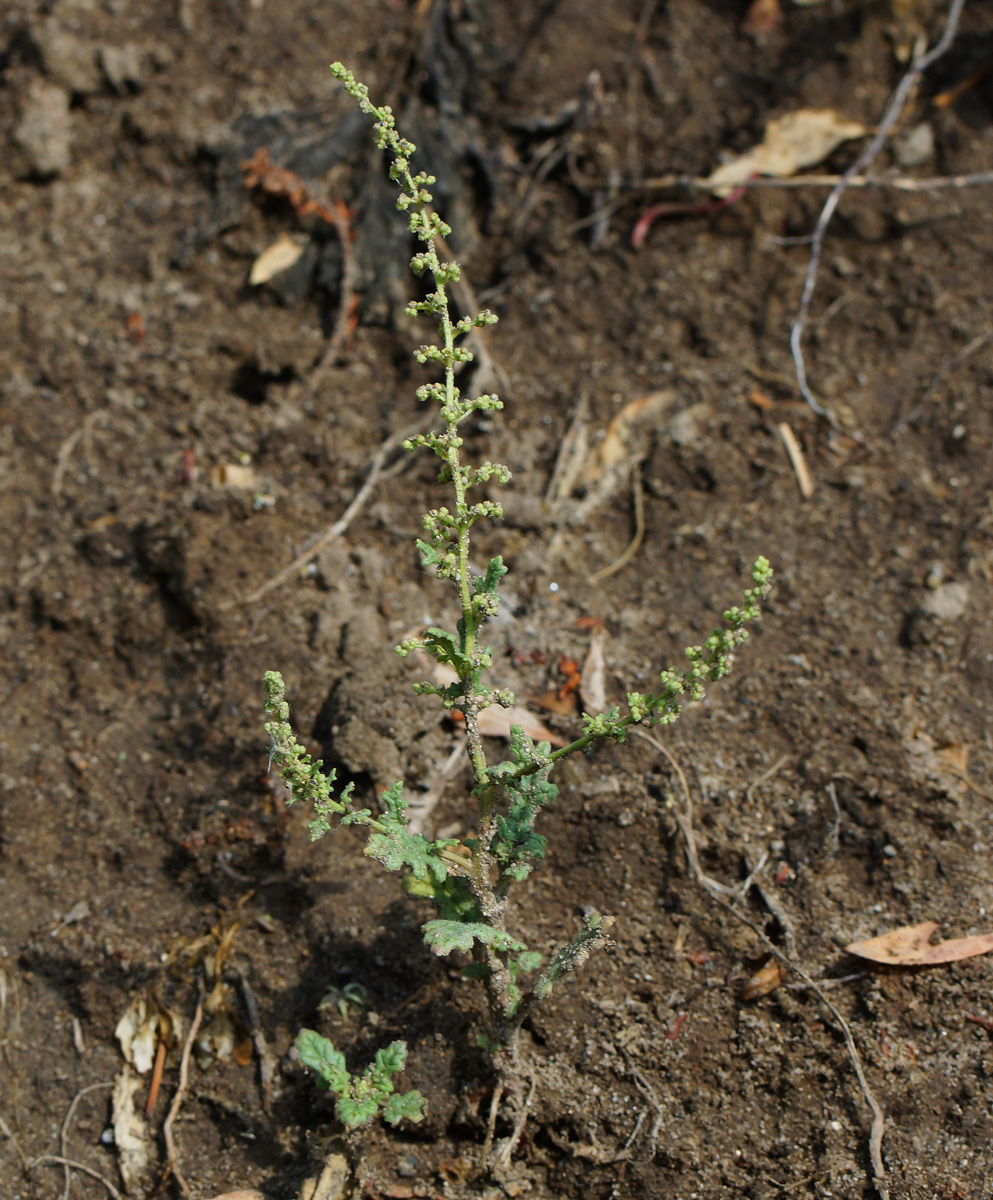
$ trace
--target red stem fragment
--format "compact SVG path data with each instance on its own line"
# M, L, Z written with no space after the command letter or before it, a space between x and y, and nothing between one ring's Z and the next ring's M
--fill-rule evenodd
M697 202L665 202L652 206L644 211L633 228L630 239L631 247L639 250L647 238L649 230L657 219L665 217L705 215L716 212L737 202L745 193L747 189L744 185L740 185L727 196L719 200L712 200Z

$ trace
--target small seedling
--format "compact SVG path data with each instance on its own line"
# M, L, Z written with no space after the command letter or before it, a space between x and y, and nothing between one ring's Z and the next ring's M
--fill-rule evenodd
M328 1039L312 1030L302 1030L296 1044L302 1063L316 1074L319 1086L337 1094L336 1111L339 1119L348 1130L368 1124L380 1111L387 1123L396 1124L403 1120L418 1121L423 1117L423 1101L419 1092L413 1091L401 1094L394 1091L393 1076L403 1072L408 1050L404 1042L396 1041L376 1053L375 1062L367 1067L362 1076L354 1076L347 1069L344 1056Z
M668 725L679 719L685 699L701 701L707 683L726 677L770 586L772 571L764 557L757 560L742 605L726 610L722 623L702 644L686 648L687 669L663 669L657 692L628 694L626 708L583 717L583 734L554 752L546 741L537 745L518 727L513 728L508 759L488 763L479 727L479 713L489 705L512 706L514 695L484 682L493 654L480 639L486 622L498 614L498 588L506 569L501 556L491 558L481 575L470 571L470 532L477 521L501 518L499 503L470 497L484 484L510 480L507 467L487 460L473 466L463 462L461 427L476 415L503 408L496 394L464 399L455 383L456 367L474 357L463 339L498 319L488 311L452 320L446 288L459 279L459 265L440 258L435 246L452 231L430 206L433 176L410 173L414 146L398 134L390 108L373 106L366 87L337 62L331 69L365 114L373 117L377 146L391 155L390 175L401 186L397 207L409 215L409 229L424 246L410 262L416 276L429 276L434 288L408 306L408 314L436 320L440 343L420 346L416 360L440 366L442 379L419 386L418 400L438 404L443 429L408 439L406 449L427 448L441 460L440 482L452 488L450 505L430 510L423 518L425 537L416 542L423 564L455 587L460 611L454 631L434 626L396 647L401 656L419 650L455 672L456 681L445 686L429 681L414 685L419 694L437 697L445 709L463 714L473 784L477 837L431 840L409 830L402 782L384 792L379 813L354 806L352 783L335 793L336 773L313 761L292 732L282 676L275 672L265 674L266 708L273 758L295 800L312 805L311 836L318 839L337 822L367 829L365 854L404 876L407 891L434 903L436 915L422 927L426 944L438 956L459 952L471 959L464 972L485 986L490 1025L478 1040L489 1052L497 1078L490 1131L501 1096L511 1106L522 1103L519 1033L524 1020L565 975L606 944L613 919L591 911L571 941L546 962L507 926L508 895L546 855L546 840L535 828L540 811L555 800L558 791L550 776L557 762L607 738L624 744L630 727ZM300 1037L301 1058L339 1095L338 1110L343 1123L357 1127L381 1108L388 1120L412 1115L414 1100L401 1102L383 1087L403 1063L395 1042L390 1055L359 1080L347 1074L342 1056L324 1039L308 1031Z
M329 989L318 1005L319 1012L332 1008L336 1008L342 1020L348 1020L351 1008L360 1009L367 1001L367 990L359 983L348 983L340 988L334 986Z

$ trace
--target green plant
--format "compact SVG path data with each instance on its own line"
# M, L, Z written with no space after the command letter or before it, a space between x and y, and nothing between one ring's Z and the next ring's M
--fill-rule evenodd
M396 1124L403 1120L419 1121L423 1115L423 1102L420 1093L414 1090L402 1094L395 1092L392 1077L402 1072L406 1063L407 1047L402 1041L396 1041L376 1053L375 1062L369 1065L361 1077L352 1075L346 1068L344 1055L326 1038L313 1030L303 1030L298 1036L296 1046L302 1062L317 1075L319 1085L337 1095L336 1110L339 1119L349 1130L365 1125L380 1112L387 1123Z
M591 913L573 939L542 967L542 958L507 928L508 895L545 855L545 839L534 827L541 809L553 802L558 791L549 776L558 761L607 738L623 743L631 725L668 725L680 717L684 698L701 700L706 683L726 676L769 588L772 572L766 559L756 561L742 606L726 610L723 623L702 644L687 648L688 668L663 670L657 692L627 694L627 709L583 716L584 733L569 744L553 751L548 743L535 744L520 728L513 728L509 758L493 765L487 761L477 717L489 704L512 705L513 695L484 682L493 655L480 639L483 627L498 611L498 585L507 568L500 557L492 558L481 576L470 571L469 534L476 521L501 517L501 506L487 499L469 501L473 491L492 480L504 483L511 477L507 467L486 460L475 467L462 462L460 426L474 415L503 407L495 394L464 399L455 383L456 367L473 357L460 338L497 320L489 311L452 321L446 287L460 278L458 264L440 259L435 247L451 230L430 207L432 176L410 173L414 147L397 133L391 109L371 104L366 87L337 62L331 69L363 111L374 118L377 145L391 154L390 176L400 184L399 210L408 212L410 230L425 246L410 261L416 276L430 275L434 289L407 307L409 315L426 315L438 321L439 344L420 346L417 361L441 366L442 379L418 387L418 399L437 403L444 429L409 439L406 449L427 448L441 460L440 481L452 486L453 506L433 509L424 516L425 539L416 541L423 563L455 586L461 611L454 632L433 626L396 648L404 656L417 649L456 672L456 681L446 686L424 681L415 690L463 713L479 833L460 844L452 839L432 841L409 831L401 782L383 793L380 813L354 806L351 783L335 795L335 772L312 760L293 735L282 677L276 671L265 674L266 707L273 762L279 767L295 801L313 805L312 836L318 839L336 820L368 829L365 853L393 871L406 872L407 892L433 900L438 915L423 926L425 941L436 955L464 952L472 959L465 972L486 985L490 1027L480 1041L490 1050L498 1077L497 1097L521 1072L518 1032L531 1009L548 996L557 982L606 943L613 918Z
M348 1020L351 1008L360 1009L367 1002L367 991L360 983L346 983L343 987L331 986L318 1005L318 1011L322 1012L332 1007L336 1008L342 1020Z

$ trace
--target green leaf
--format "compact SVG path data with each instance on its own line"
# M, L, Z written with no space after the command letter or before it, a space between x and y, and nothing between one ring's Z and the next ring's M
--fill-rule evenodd
M376 1056L376 1071L388 1077L403 1070L406 1064L407 1054L407 1047L405 1042L397 1040L388 1046L377 1051Z
M395 1125L404 1119L416 1123L423 1119L424 1113L424 1099L418 1091L413 1090L403 1094L395 1093L389 1097L383 1107L383 1117L389 1123Z
M500 578L506 574L508 570L501 556L496 556L488 561L485 576L473 578L473 586L476 594L495 594Z
M327 1088L336 1092L344 1092L348 1087L351 1078L345 1064L345 1057L340 1051L336 1050L332 1042L315 1031L303 1029L298 1036L296 1045L302 1064L317 1074L319 1080Z
M378 1099L374 1096L365 1096L357 1100L342 1096L336 1104L337 1115L344 1125L349 1129L357 1128L370 1122L376 1114L379 1107Z
M542 960L542 956L539 952L533 951L526 951L521 953L517 960L512 961L510 965L511 974L516 978L518 973L527 973L536 970L541 964Z
M422 926L426 943L435 955L444 956L455 950L470 952L475 941L491 946L498 951L523 951L527 947L507 933L482 923L467 923L450 920L433 920Z
M364 853L378 860L391 871L398 871L408 866L416 878L422 880L431 879L439 883L447 877L447 869L438 856L438 851L455 843L451 840L443 840L431 843L420 834L412 834L408 831L406 812L408 805L402 794L403 788L402 782L397 782L383 793L382 800L386 810L377 823L381 828L370 833Z
M422 635L423 648L440 663L451 665L462 679L469 674L472 665L462 650L458 639L452 633L436 627L429 627Z
M419 538L416 541L416 545L421 557L422 564L426 567L437 566L441 561L442 556L437 549Z

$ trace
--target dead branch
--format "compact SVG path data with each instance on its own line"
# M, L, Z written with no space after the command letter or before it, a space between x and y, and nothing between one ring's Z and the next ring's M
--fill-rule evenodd
M77 1170L95 1179L101 1183L115 1200L123 1200L121 1194L109 1180L99 1172L85 1164L66 1159L62 1156L48 1155L43 1155L32 1160L32 1165L61 1165L67 1169Z
M812 235L810 256L798 311L791 328L790 343L799 389L811 409L820 416L829 416L828 412L814 397L808 385L802 340L817 279L827 227L852 177L862 172L875 159L900 116L912 89L921 75L948 50L956 34L964 0L952 0L943 33L935 46L909 67L891 97L873 138L835 184L824 203Z
M869 1151L873 1177L872 1181L880 1200L889 1200L889 1192L881 1151L882 1140L885 1130L885 1115L869 1084L849 1023L826 994L823 987L809 975L799 963L774 944L760 927L721 894L730 890L707 877L700 869L692 823L692 800L681 768L677 771L684 793L687 808L683 811L673 810L683 836L690 870L699 886L721 907L751 929L771 954L784 966L798 976L814 992L842 1029L848 1053L864 1096L873 1116L869 1140ZM645 735L673 764L676 760L657 740Z
M299 573L325 546L345 533L354 519L364 506L376 485L386 475L385 464L391 453L422 428L425 423L423 419L413 425L391 435L384 441L370 463L370 468L363 484L340 518L319 535L309 548L296 557L293 561L265 583L247 595L224 602L218 606L222 610L255 603L295 574Z
M645 531L644 496L639 463L635 463L632 473L632 484L635 524L635 531L630 543L620 556L608 566L590 576L590 584L596 584L622 570L634 557L641 545Z
M888 172L877 175L854 174L848 180L845 188L886 188L913 193L923 193L993 184L993 171L920 178L896 172ZM816 173L789 177L756 177L744 181L738 186L744 190L773 189L799 189L807 187L822 187L833 188L840 184L845 176L831 173ZM647 179L634 186L634 190L664 190L676 187L710 190L709 181L704 177L691 177L671 175ZM593 220L588 217L570 226L570 230L580 228Z
M63 1161L65 1179L62 1200L68 1200L71 1183L70 1163L68 1159L68 1130L79 1100L87 1094L97 1090L114 1087L114 1081L90 1085L78 1091L69 1106L60 1131L60 1148Z
M272 1112L274 1084L277 1077L278 1062L266 1039L261 1023L257 999L249 984L244 971L240 966L234 964L232 968L239 983L249 1021L250 1032L259 1062L259 1081L262 1098L263 1111L267 1114Z

